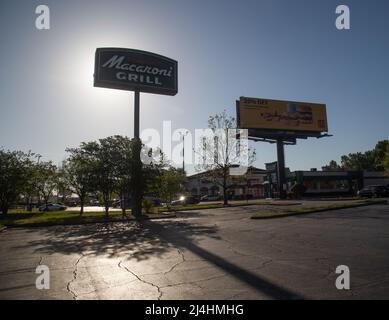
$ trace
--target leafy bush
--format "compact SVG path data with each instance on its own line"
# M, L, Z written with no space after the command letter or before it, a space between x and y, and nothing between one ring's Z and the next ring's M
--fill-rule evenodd
M301 199L305 192L306 192L306 188L304 185L295 183L297 184L293 185L289 193L288 192L288 197L291 199Z
M146 214L147 213L152 213L153 203L151 200L147 199L143 199L142 202L142 206L144 209Z

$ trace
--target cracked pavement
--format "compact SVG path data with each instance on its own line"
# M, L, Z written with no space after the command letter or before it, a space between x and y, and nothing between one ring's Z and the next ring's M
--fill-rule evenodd
M349 209L271 220L250 220L251 214L260 210L270 210L261 206L194 211L180 214L174 219L151 221L22 229L8 229L0 233L0 299L160 299L198 299L203 300L226 299L389 299L389 205L376 205L367 207ZM351 273L351 291L338 291L335 286L336 275L335 270L338 265L348 265ZM40 264L50 267L50 290L37 290L35 286L35 269Z

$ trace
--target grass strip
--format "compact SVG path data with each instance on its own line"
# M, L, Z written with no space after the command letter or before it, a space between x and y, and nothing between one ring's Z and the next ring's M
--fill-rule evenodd
M322 206L297 208L290 210L286 210L271 212L266 212L254 214L251 219L257 220L261 220L279 218L287 217L305 214L315 213L320 212L337 210L342 209L353 208L366 206L380 204L388 204L387 200L365 200L367 201L362 201L355 203L339 203Z
M8 227L27 227L42 226L65 225L72 225L96 223L119 222L123 222L136 219L131 214L131 212L126 212L126 216L123 216L121 211L110 212L109 216L107 217L104 212L86 212L81 215L77 212L68 211L50 212L22 212L11 212L6 215L0 214L0 225ZM148 215L144 215L143 218L148 219L158 219L167 218L175 216L174 214L152 214Z

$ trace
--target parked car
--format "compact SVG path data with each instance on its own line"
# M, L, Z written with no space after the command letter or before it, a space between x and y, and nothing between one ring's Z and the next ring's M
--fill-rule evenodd
M389 195L389 191L387 187L382 185L377 185L373 186L369 186L358 191L358 196L363 197L371 198L376 197L388 197Z
M100 202L98 200L94 199L92 200L90 200L90 206L99 206L100 204Z
M180 199L172 201L171 204L172 206L185 205L194 204L198 204L200 201L199 197L195 196L181 196Z
M201 201L218 201L222 200L222 196L220 195L215 195L209 196L211 195L206 195L201 197Z
M77 207L78 206L78 202L76 201L68 201L66 202L69 207Z
M143 198L152 202L154 207L162 206L161 205L161 201L159 198L152 196L146 196ZM112 203L112 207L117 208L121 208L122 204L122 202L121 200L117 200ZM131 207L131 200L130 198L126 198L125 201L125 207L126 209L130 209Z
M67 209L68 208L64 205L60 204L46 204L39 207L39 211L51 211L49 212L56 211L63 211Z
M144 199L151 201L153 204L153 206L158 207L162 205L161 200L159 198L152 196L145 196Z

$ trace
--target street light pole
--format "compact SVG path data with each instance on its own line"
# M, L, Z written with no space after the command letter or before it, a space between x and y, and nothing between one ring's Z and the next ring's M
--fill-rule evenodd
M188 135L189 132L187 131L185 131L185 133L180 132L181 137L182 135L183 141L183 172L185 175L185 136Z
M39 190L37 190L37 194L38 202L37 204L38 208L40 207L41 203L40 201L40 197ZM39 170L39 168L40 160L42 156L40 155L38 155L37 166L38 167L37 170ZM37 182L38 178L36 176L35 179L35 185L37 185L38 181Z

